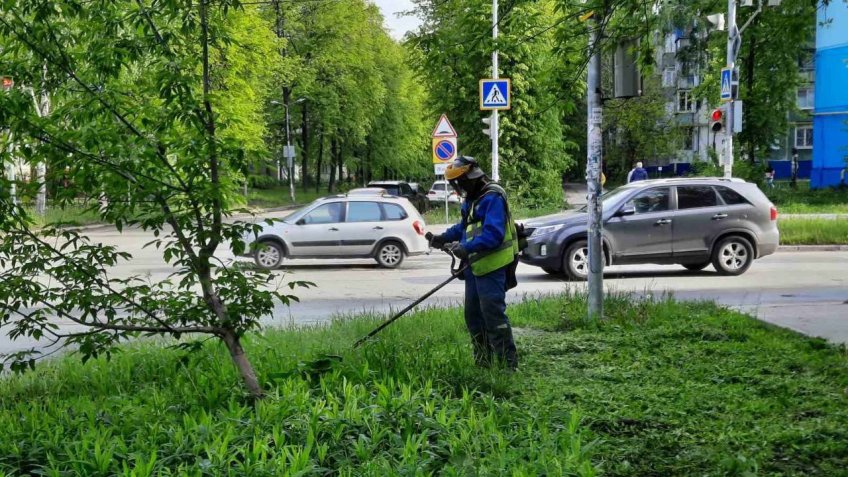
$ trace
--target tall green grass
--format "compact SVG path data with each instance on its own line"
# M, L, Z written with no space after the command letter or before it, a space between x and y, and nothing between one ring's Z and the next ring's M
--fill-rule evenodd
M778 227L780 231L780 242L784 245L828 245L833 244L848 245L848 219L842 218L833 219L791 218L781 218L778 222Z
M838 475L848 467L848 368L846 353L819 340L806 339L710 304L652 301L613 294L605 304L610 320L599 324L584 323L585 296L568 294L555 297L533 297L508 309L516 328L521 364L518 374L474 368L460 310L429 309L403 319L361 350L351 351L350 344L376 324L374 319L363 316L303 330L273 330L250 336L246 346L268 391L268 398L255 404L246 399L224 349L211 342L190 358L152 342L135 343L108 362L99 358L83 365L73 357L59 358L30 374L0 379L0 475L453 475ZM341 354L343 361L322 374L307 362L326 353Z
M764 192L783 214L802 214L835 213L848 214L848 188L844 187L815 190L809 190L809 181L799 181L796 188L791 188L788 183L783 182L777 183L774 189L765 188Z

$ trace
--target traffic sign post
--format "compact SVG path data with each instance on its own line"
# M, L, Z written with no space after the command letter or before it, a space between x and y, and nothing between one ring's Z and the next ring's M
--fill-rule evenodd
M454 160L457 156L458 151L457 140L457 134L446 115L442 114L435 127L432 134L432 147L434 171L436 176L444 176L446 170L450 162ZM448 207L449 184L445 180L445 204L446 224L449 220Z

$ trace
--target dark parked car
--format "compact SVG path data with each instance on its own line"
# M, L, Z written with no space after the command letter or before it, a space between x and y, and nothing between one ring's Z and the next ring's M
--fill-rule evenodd
M680 264L690 270L701 270L712 264L721 275L738 275L744 273L755 259L774 253L778 247L777 210L756 185L739 179L689 178L651 180L632 183L609 192L603 196L603 238L604 256L608 265L636 264ZM540 223L528 222L525 227L533 230L527 247L519 257L522 262L538 266L552 274L562 273L568 278L582 280L588 276L587 220L585 209Z
M426 195L416 191L411 187L409 183L402 181L372 181L368 183L368 188L381 188L386 190L390 195L402 197L406 198L415 206L418 211L423 213L427 210L428 202Z

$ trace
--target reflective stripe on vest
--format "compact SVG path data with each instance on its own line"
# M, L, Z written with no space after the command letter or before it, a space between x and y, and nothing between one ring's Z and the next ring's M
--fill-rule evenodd
M514 258L519 252L518 244L515 238L517 233L507 205L506 205L506 228L503 239L500 245L492 250L477 253L473 253L469 256L472 272L475 276L482 276L504 267L513 262ZM470 205L469 222L466 227L466 240L470 241L482 234L483 224L475 215L477 200ZM484 188L480 198L489 193L498 193L506 203L505 190L497 184L491 183Z

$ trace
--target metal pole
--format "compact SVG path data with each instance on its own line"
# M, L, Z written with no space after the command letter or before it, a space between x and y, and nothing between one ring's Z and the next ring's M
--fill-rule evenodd
M285 157L286 156L289 179L290 191L290 197L293 204L295 201L294 176L294 163L291 149L290 124L289 105L284 103L286 116L286 140L287 144Z
M449 191L449 184L445 177L446 176L442 176L444 180L444 193L445 203L444 201L445 209L445 215L446 219L445 223L450 225L449 214L449 205L448 201L449 195L448 197Z
M590 35L589 47L590 61L588 67L587 90L588 115L587 158L586 177L587 181L588 239L589 268L588 275L588 319L591 321L603 319L603 279L602 230L602 204L600 198L600 175L602 152L602 137L601 124L602 118L601 85L601 66L598 27L599 22L595 19Z
M492 178L495 182L499 180L499 145L498 141L499 133L499 114L498 110L492 111L490 130L491 128L492 151ZM492 38L496 41L498 37L498 0L492 0ZM496 48L492 54L492 78L495 79L499 78L498 52Z
M727 29L728 33L726 61L727 67L731 68L731 92L733 91L733 76L735 72L735 53L734 48L738 33L736 22L736 0L728 0L728 20ZM728 103L727 112L725 150L724 177L728 179L732 177L733 156L733 126L734 122L733 113L733 103L735 99L731 93L731 100Z

